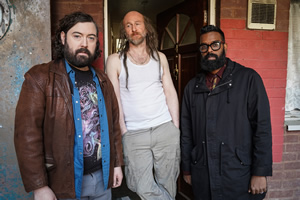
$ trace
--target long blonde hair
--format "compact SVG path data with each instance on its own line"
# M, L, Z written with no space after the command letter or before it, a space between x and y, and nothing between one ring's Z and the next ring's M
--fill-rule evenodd
M161 80L161 72L160 63L161 65L160 58L158 52L158 42L157 33L152 24L151 20L147 17L143 15L145 27L147 31L146 36L146 45L151 57L155 60L159 62L159 73L160 77L159 77ZM122 20L120 24L120 44L119 55L120 59L123 55L124 56L123 63L125 69L126 75L126 87L128 90L128 79L129 77L127 63L127 53L129 50L129 40L127 39L127 35L125 29L125 27Z

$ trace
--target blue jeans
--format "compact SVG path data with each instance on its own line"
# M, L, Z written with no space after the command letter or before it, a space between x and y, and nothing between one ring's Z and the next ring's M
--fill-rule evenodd
M103 181L102 170L98 170L98 171L88 174L87 174L83 176L82 185L82 191L80 200L112 200L111 189L104 190L104 185ZM76 200L74 199L60 199L63 200Z

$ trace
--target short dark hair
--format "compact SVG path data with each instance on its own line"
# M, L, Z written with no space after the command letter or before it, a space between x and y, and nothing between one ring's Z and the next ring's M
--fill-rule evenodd
M95 59L100 56L101 51L99 47L100 47L100 43L98 39L98 31L99 33L98 27L96 23L92 17L88 14L81 12L75 12L64 16L64 18L60 19L59 22L59 26L56 31L53 40L52 45L53 43L53 49L54 57L55 59L59 59L64 57L64 45L62 44L61 37L61 32L64 32L67 36L67 32L74 26L78 23L83 22L91 22L95 25L97 33L97 40L95 54L94 60Z
M202 27L200 31L200 38L201 36L201 35L211 32L216 32L220 33L221 36L223 41L225 42L225 36L223 32L219 27L212 25L209 25Z

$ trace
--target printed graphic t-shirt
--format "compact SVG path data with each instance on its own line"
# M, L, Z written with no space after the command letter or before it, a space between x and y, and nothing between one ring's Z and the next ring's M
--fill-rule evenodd
M100 169L101 167L101 144L100 125L98 105L98 99L96 85L93 80L93 75L90 70L86 71L82 71L75 68L73 68L75 72L75 84L79 91L81 112L82 124L83 145L84 169L84 174L91 173Z

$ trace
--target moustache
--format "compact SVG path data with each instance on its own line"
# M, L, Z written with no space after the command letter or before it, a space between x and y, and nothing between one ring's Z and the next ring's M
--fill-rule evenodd
M218 59L218 56L217 55L212 53L208 53L204 58L206 60L208 60L208 58L213 57L217 59Z
M134 32L130 35L132 36L141 35L142 37L142 34L138 32Z
M91 54L89 50L84 48L81 48L75 51L76 56L78 53L85 53L89 55L90 57L91 55Z

